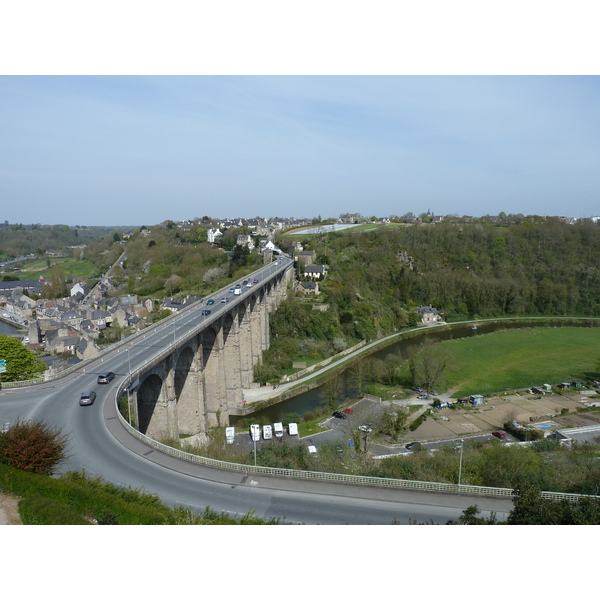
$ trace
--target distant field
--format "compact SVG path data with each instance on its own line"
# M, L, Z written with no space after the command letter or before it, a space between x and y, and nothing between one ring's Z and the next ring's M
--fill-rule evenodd
M66 275L73 275L77 277L87 279L95 276L96 272L96 268L92 263L81 261L73 257L57 258L50 259L52 265L58 265ZM21 270L17 272L8 272L4 273L19 277L20 280L25 280L36 279L40 277L50 278L53 269L47 265L47 259L40 259L38 260L33 260L22 263Z
M451 349L457 358L458 370L446 373L448 388L457 388L454 398L479 393L484 395L507 390L527 388L533 385L552 384L600 376L594 366L600 354L600 328L536 328L521 330L503 331L465 339L442 342L445 346Z

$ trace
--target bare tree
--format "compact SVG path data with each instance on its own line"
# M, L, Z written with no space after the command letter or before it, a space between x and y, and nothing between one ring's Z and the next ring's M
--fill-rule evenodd
M454 353L446 347L439 344L427 344L425 348L414 357L415 381L424 387L428 396L434 386L443 384L445 380L445 374L447 370L455 368L456 360Z

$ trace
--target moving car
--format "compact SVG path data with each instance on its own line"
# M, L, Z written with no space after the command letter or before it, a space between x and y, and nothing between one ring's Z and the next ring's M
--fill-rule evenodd
M207 305L213 305L214 303L214 299L210 299L207 301Z
M346 419L346 414L340 411L334 411L332 416L336 418L342 419Z
M234 293L235 291L235 287L234 289L233 287L229 289L229 293Z
M96 398L96 393L93 391L88 391L81 393L79 401L79 403L81 406L94 404L93 403Z
M206 316L211 314L211 310L204 309L201 313L202 316Z
M505 432L501 431L495 431L491 433L493 434L492 435L498 438L503 440L507 439L506 434Z
M405 448L409 450L419 448L421 447L421 443L417 441L406 444Z
M107 384L115 378L115 374L114 373L109 371L109 372L100 373L98 376L97 381L98 384Z

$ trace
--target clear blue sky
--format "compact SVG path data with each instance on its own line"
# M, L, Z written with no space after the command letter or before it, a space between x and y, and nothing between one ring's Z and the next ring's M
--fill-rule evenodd
M198 217L336 216L345 212L382 216L423 213L470 215L513 213L586 217L600 214L600 79L596 76L372 76L0 76L0 220L9 222L84 225L138 225Z

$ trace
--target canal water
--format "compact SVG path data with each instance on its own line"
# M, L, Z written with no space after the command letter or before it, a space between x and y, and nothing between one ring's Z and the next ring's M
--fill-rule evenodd
M373 358L384 360L389 355L399 356L403 360L407 357L409 349L421 345L426 339L435 343L450 340L476 336L503 330L536 327L536 323L531 321L523 322L513 321L504 323L496 321L487 323L477 323L475 330L472 323L462 326L424 329L416 336L406 339L401 339L397 342L368 356L369 359ZM314 389L259 411L252 413L252 418L266 422L280 422L288 414L295 413L301 416L318 408L326 407L328 402L328 391L326 385ZM339 374L339 386L336 391L337 398L344 401L362 396L364 387L359 390L350 369ZM248 419L249 415L245 417L229 417L232 425L243 419ZM568 326L577 326L576 322L568 320ZM548 326L548 322L540 322L539 326ZM583 324L580 326L589 326L589 323Z
M19 330L15 327L1 320L0 321L0 335L4 335L13 336L19 335Z

